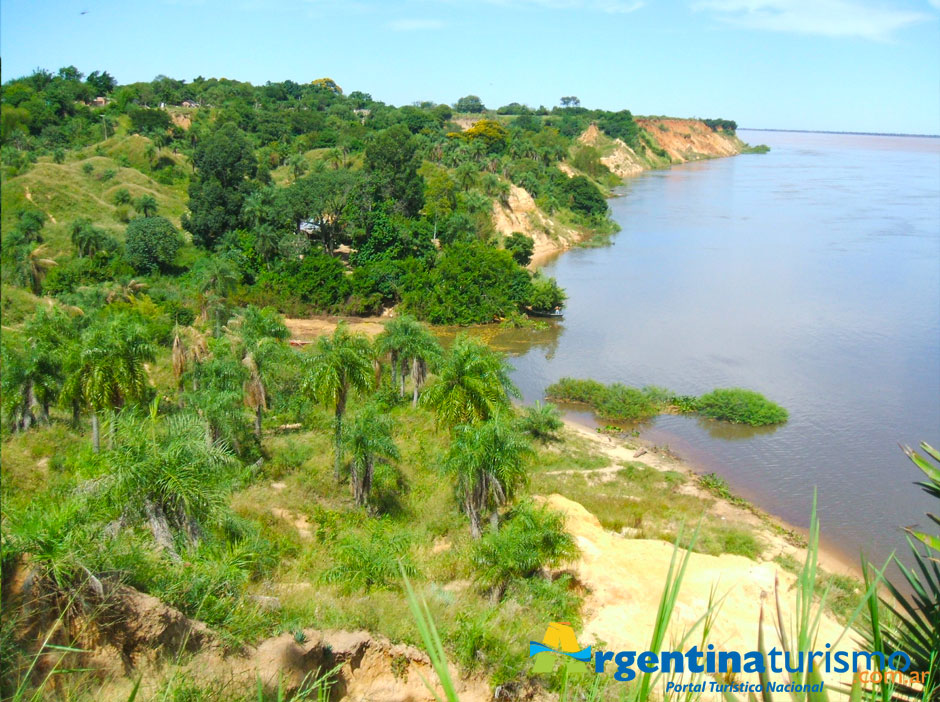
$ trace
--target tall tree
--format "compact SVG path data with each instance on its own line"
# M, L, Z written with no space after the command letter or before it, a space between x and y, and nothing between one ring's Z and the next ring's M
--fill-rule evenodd
M375 464L379 460L396 460L400 458L399 451L392 437L393 420L387 415L380 413L373 404L368 404L355 418L348 432L344 438L344 442L351 455L351 484L354 500L358 506L366 506L372 486Z
M158 203L154 195L144 194L134 201L134 208L145 218L153 217L157 213L158 207Z
M254 411L254 432L257 439L261 440L263 412L268 408L268 389L267 372L269 365L280 361L275 348L289 337L289 331L276 311L270 308L258 309L249 305L243 312L236 323L228 325L236 340L237 352L242 358L242 364L249 374L243 385L244 403Z
M376 202L391 201L400 213L410 217L416 216L424 205L424 179L418 172L421 162L417 142L405 125L397 124L375 135L366 148L364 167L370 179L373 198Z
M402 316L393 319L386 326L384 331L376 338L376 346L380 352L389 354L391 361L394 381L400 381L399 391L401 396L405 395L405 376L410 374L413 384L412 405L417 406L421 386L426 378L429 367L434 365L444 355L439 343L426 327L411 316Z
M64 360L69 345L73 340L73 324L66 314L56 308L41 308L23 325L23 336L11 340L5 332L2 342L2 366L0 370L0 383L2 390L3 411L13 431L26 430L37 421L45 422L49 422L51 406L58 398L64 379Z
M373 351L369 340L363 335L350 333L346 324L341 321L332 335L320 337L308 362L308 370L303 385L305 391L311 392L318 401L333 407L334 413L334 427L335 475L339 482L342 460L342 423L350 390L362 392L371 388L374 382L373 363Z
M242 131L233 123L226 123L197 145L193 160L196 173L189 186L189 212L181 218L182 226L193 235L194 244L211 249L222 234L238 226L244 201L252 187L249 179L256 175L257 165L252 147Z
M526 459L531 453L531 447L523 435L516 429L507 412L496 413L491 419L475 425L460 425L456 430L454 438L444 463L445 469L456 477L456 491L461 507L470 520L471 535L475 538L481 537L483 520L488 516L494 528L498 525L498 509L514 497L516 489L526 481Z
M105 232L101 229L94 227L90 219L83 217L78 217L70 224L70 237L73 246L80 257L90 257L101 251L107 251L116 248L116 242Z
M485 344L466 335L459 335L455 341L449 353L442 364L436 380L427 387L420 401L436 413L438 424L450 427L484 421L492 417L498 412L509 408L511 396L519 396L518 390L509 378L509 366L503 357L489 349Z

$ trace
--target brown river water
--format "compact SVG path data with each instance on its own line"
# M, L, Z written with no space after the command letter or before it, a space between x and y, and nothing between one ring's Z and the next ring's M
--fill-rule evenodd
M816 487L824 541L856 562L861 551L876 561L907 550L902 526L931 527L923 512L937 507L913 482L921 476L897 446L925 441L940 447L940 139L741 131L744 141L769 144L772 152L688 164L646 173L629 181L609 204L622 229L609 247L568 250L543 266L570 295L563 320L552 322L549 331L500 331L492 341L512 355L513 377L528 402L542 398L545 386L564 376L665 387L682 394L701 394L719 386L755 389L790 410L790 421L782 427L755 429L689 416L663 416L640 429L643 437L671 449L701 469L725 476L734 491L794 525L806 527Z

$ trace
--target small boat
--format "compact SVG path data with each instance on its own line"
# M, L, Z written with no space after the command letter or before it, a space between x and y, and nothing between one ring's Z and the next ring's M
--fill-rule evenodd
M526 314L531 317L549 318L556 319L563 319L563 314L560 309L556 309L556 310L549 312L531 310L527 310Z

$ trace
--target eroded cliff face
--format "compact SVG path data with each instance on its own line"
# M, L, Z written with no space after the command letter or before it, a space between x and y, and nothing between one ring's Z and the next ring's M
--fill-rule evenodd
M637 152L620 139L610 139L593 124L578 138L579 143L599 149L601 161L612 173L621 178L631 177L651 169L692 161L731 156L742 153L747 146L733 134L711 129L700 120L686 119L644 118L636 121L645 132L645 140ZM536 265L548 255L572 247L584 238L584 233L562 225L538 207L529 193L513 184L507 199L493 204L493 225L503 237L518 231L533 238L535 245L533 260ZM557 167L571 177L579 173L564 161Z
M709 158L732 156L741 153L746 145L732 133L712 130L700 120L684 119L654 119L637 119L638 125L648 133L660 148L665 150L674 163L681 163Z
M524 189L515 185L510 185L509 196L503 201L496 200L493 205L493 224L497 232L504 236L508 236L515 232L519 232L531 237L534 242L533 260L538 260L549 254L566 249L579 242L583 236L578 231L560 224L539 208L530 194Z
M581 144L598 148L602 154L600 161L615 175L622 178L636 175L650 168L649 163L641 157L623 141L619 139L610 140L593 123L578 139Z

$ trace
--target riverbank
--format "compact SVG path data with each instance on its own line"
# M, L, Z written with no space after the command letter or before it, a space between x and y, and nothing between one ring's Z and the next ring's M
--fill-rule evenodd
M594 149L600 163L621 180L652 170L695 161L732 156L744 153L749 147L733 133L712 129L699 119L642 118L636 120L642 131L642 148L637 151L620 139L610 138L593 124L579 136L578 143L581 148ZM535 244L529 268L538 268L560 252L581 244L598 234L543 211L525 189L510 184L507 196L493 203L493 226L504 237L518 231L532 238ZM559 164L559 168L570 177L581 174L569 159Z
M805 559L806 531L739 499L729 499L718 496L701 485L699 479L708 472L673 453L640 438L623 439L601 433L590 426L571 418L564 418L564 425L569 432L588 441L611 460L613 468L599 469L599 475L616 469L616 463L626 461L636 462L660 472L678 472L690 479L682 488L682 492L697 498L707 505L708 512L732 524L745 525L756 530L766 546L761 558L765 562L781 561L802 563ZM858 579L862 577L859 566L834 549L821 544L818 556L820 567L831 574L843 575Z

